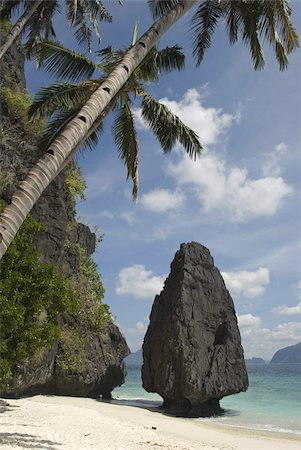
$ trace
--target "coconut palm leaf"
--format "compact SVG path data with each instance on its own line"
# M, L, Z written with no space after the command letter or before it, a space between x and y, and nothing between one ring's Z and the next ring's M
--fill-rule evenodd
M100 0L66 0L67 12L67 17L70 25L76 29L75 36L80 45L85 44L88 51L91 51L92 39L92 31L90 25L90 23L100 42L101 36L98 24L98 20L103 21L111 22L112 18L111 16ZM89 24L86 18L89 18Z
M151 11L153 15L154 20L155 19L162 16L164 14L165 14L176 5L179 3L179 0L148 0L148 4Z
M199 141L197 134L188 127L174 114L170 111L168 107L158 102L151 96L144 91L142 102L142 109L141 113L143 118L157 137L165 153L166 152L170 152L178 140L181 143L190 157L195 159L200 154L203 147Z
M176 70L180 71L184 69L185 65L185 56L181 49L182 48L177 45L171 47L167 47L164 49L157 51L156 63L161 74L162 73L167 73Z
M219 0L206 0L201 3L191 20L191 28L194 35L193 46L193 54L196 58L197 64L198 66L202 61L204 56L205 50L211 46L211 38L216 27L219 19L221 18L223 11L221 6Z
M136 129L135 129L133 116L130 107L128 98L124 98L124 106L117 111L116 117L112 126L112 131L116 145L119 151L119 156L123 161L127 168L127 178L131 178L133 182L133 198L137 200L139 179L138 174L138 159L139 149Z
M43 39L47 40L51 38L55 38L55 32L52 25L52 20L54 13L60 9L60 3L56 0L50 0L41 3L34 12L28 21L25 28L29 30L25 46L25 53L28 58L32 55L34 51L34 47Z
M1 2L0 15L0 19L9 19L16 10L19 10L20 4L21 3L20 0L9 0L11 1L6 0Z
M35 53L39 62L39 66L44 68L53 75L59 78L69 79L71 82L85 78L91 78L96 70L98 69L98 65L80 53L75 52L62 46L59 42L47 41L42 41L36 46Z
M99 86L102 81L100 78L100 80L81 82L83 83L69 83L63 82L44 87L42 87L36 95L33 102L30 107L28 113L32 119L38 119L42 117L51 117L58 109L62 109L72 108L78 105L83 105L89 97Z
M59 135L69 122L77 115L81 108L81 104L79 106L72 108L58 110L53 118L53 119L49 121L38 144L38 152L42 153L45 149L49 147ZM91 149L95 146L98 141L98 138L103 128L100 122L98 126L92 133L88 135L83 145Z

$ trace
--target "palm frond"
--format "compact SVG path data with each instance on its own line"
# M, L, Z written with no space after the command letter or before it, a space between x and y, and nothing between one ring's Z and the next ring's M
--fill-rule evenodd
M171 9L178 4L180 0L148 0L148 5L152 14L154 19L160 17L170 11L170 9Z
M185 63L185 56L181 48L177 45L171 47L167 47L164 49L157 52L157 56L156 63L160 72L160 73L165 72L165 73L170 72L174 70L178 70L179 71L184 69Z
M111 22L112 18L111 16L100 0L79 0L73 1L67 0L67 14L69 21L72 25L72 27L76 28L75 37L80 45L85 45L88 51L91 52L92 40L92 33L90 25L86 19L88 18L91 25L99 41L101 40L101 33L98 25L98 21L104 21Z
M166 152L170 152L178 140L181 143L190 157L195 159L200 154L203 147L202 146L196 133L184 124L180 119L180 118L171 112L168 107L155 100L153 97L144 92L142 102L142 116L158 139L165 153Z
M33 102L30 107L28 113L32 119L38 119L42 117L50 117L59 109L73 108L76 106L83 105L94 91L98 88L102 80L97 80L93 81L88 81L76 84L63 82L54 84L49 86L42 87L35 96Z
M194 36L193 41L193 54L196 58L197 64L198 66L202 61L204 56L205 50L211 46L211 38L216 27L218 20L222 15L223 11L220 4L219 0L206 0L201 3L191 20L191 28Z
M261 14L261 2L251 1L245 5L241 5L241 9L243 21L243 30L242 35L243 39L249 47L254 65L255 70L263 68L265 63L263 52L259 39L259 26Z
M18 0L3 0L0 5L0 19L10 19L13 13L17 10L19 10L20 4L21 2Z
M285 46L287 53L290 53L297 48L301 46L299 37L297 32L291 21L291 9L287 0L279 0L275 5L276 12L278 20L280 31L280 35L281 39Z
M91 78L98 66L93 61L78 53L64 47L59 42L49 41L43 41L35 48L35 53L41 67L45 68L48 72L57 77L67 79L74 81L84 78Z
M52 120L48 122L46 127L43 132L42 136L38 143L38 151L41 153L47 149L56 138L70 121L77 115L80 110L80 107L76 107L74 108L66 109L57 111L56 115L54 116Z
M123 107L118 110L116 117L112 126L112 131L116 145L119 151L119 156L123 161L127 168L127 178L131 177L133 184L133 191L132 191L134 200L136 200L138 195L138 186L139 182L138 173L138 159L139 149L136 129L135 129L133 116L130 109L128 101L126 101Z
M145 82L152 82L157 81L159 76L159 72L157 62L157 57L158 53L156 48L154 47L150 49L150 50L143 60L135 70L133 74L135 76L136 76Z
M59 11L60 6L57 0L50 0L41 3L34 12L28 21L26 25L26 29L29 30L26 40L26 43L24 48L26 57L29 58L35 53L35 48L43 39L47 40L50 38L55 38L55 32L53 28L52 23L53 17L56 11Z

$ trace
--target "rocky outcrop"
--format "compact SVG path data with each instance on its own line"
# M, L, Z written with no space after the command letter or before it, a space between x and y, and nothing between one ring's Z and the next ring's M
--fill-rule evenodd
M6 392L0 392L0 396L15 397L40 393L47 393L96 397L100 395L110 397L111 390L123 383L126 373L123 359L129 352L127 345L116 325L109 319L102 324L93 326L87 322L81 322L67 313L58 318L63 338L53 343L51 348L42 350L32 358L15 367L11 387ZM95 250L96 237L86 225L76 222L74 209L65 178L64 171L49 186L32 211L32 216L47 227L47 231L39 234L34 242L44 263L55 264L59 272L66 278L78 280L80 273L80 251L88 258ZM0 177L0 198L8 202L19 183L38 159L36 143L36 135L19 114L18 102L23 102L22 94L26 94L24 80L24 61L18 41L1 61L1 95L5 95L7 88L20 96L14 98L16 110L9 109L5 101L0 101L1 108Z
M156 296L151 313L149 326L143 342L143 364L142 371L143 387L149 392L156 392L164 398L164 407L169 413L187 416L208 416L221 413L219 400L225 396L247 390L248 381L240 335L232 299L229 293L208 249L197 243L182 244L171 265L171 271L160 294Z
M279 350L274 354L270 363L272 364L276 364L280 363L285 364L300 364L301 362L301 342L300 342L295 345L283 348Z

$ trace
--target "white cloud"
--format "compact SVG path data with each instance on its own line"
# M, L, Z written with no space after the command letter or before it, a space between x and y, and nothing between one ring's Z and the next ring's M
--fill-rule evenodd
M184 194L182 192L178 191L173 192L169 190L165 189L155 189L143 195L139 203L146 209L153 212L158 213L162 213L168 211L175 210L179 209L183 205L185 198Z
M273 309L272 308L272 312L279 313L277 314L292 315L300 315L301 313L301 302L300 302L295 306L290 307L286 305L282 305Z
M203 96L201 92L194 88L187 90L180 101L170 100L167 98L162 98L159 101L169 107L174 114L178 115L183 122L194 130L198 134L203 145L206 146L217 142L219 136L227 130L234 121L238 121L240 117L239 114L232 115L228 113L224 113L221 108L217 109L212 107L206 107L202 105Z
M132 266L121 269L118 275L118 279L116 287L116 293L119 295L131 295L136 298L141 299L153 299L155 295L160 293L163 287L165 276L155 276L152 271L147 271L144 265L137 264Z
M221 273L224 279L227 288L234 297L243 296L247 298L255 298L263 294L265 290L265 286L269 284L269 270L266 268L259 268L258 270L254 271L222 272Z
M203 145L205 146L216 143L221 134L223 134L231 126L233 122L238 122L240 118L240 113L231 114L223 112L222 108L205 107L203 104L203 100L208 92L208 86L205 85L199 89L193 88L187 90L180 101L170 100L166 97L159 99L159 102L165 105L175 114L180 117L181 120L198 134ZM141 110L137 109L135 112L135 117L138 129L148 129L141 115Z
M286 183L282 177L270 177L251 179L248 175L247 170L234 166L227 166L225 161L222 156L218 156L213 153L204 152L202 156L196 161L192 161L184 152L176 163L169 161L166 167L167 172L175 181L179 185L189 185L193 187L203 210L208 213L213 211L226 214L230 221L240 223L260 217L269 217L276 213L285 197L293 192L292 188Z
M237 315L238 323L238 324L240 328L257 327L261 325L261 318L257 316L253 316L252 314L245 314L243 315Z
M273 177L277 177L281 175L282 171L282 166L281 162L288 152L288 147L285 143L281 142L280 144L276 145L273 151L267 155L262 167L262 172L264 176L268 177L272 176Z
M251 314L246 314L244 315L238 316L238 322L240 329L245 355L246 358L255 357L261 357L267 360L271 359L274 353L281 348L295 344L301 340L301 323L293 322L289 322L277 325L275 328L271 329L262 326L262 321L260 317L254 316Z
M127 333L132 334L144 335L147 329L147 325L144 323L140 321L136 322L136 323L134 327L128 329L127 332Z
M133 212L127 211L129 212L125 212L121 213L120 217L124 220L130 225L136 222L135 213Z

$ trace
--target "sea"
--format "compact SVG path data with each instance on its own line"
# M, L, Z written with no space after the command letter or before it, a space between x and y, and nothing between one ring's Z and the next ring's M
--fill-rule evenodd
M221 405L224 409L224 415L212 418L188 419L190 420L207 421L220 423L227 427L255 429L261 431L268 431L289 433L301 435L301 364L266 364L248 366L249 387L246 392L228 396L221 400ZM127 367L128 372L125 383L121 387L117 388L112 392L113 398L128 405L144 407L159 407L162 403L162 398L156 394L146 392L142 386L140 366Z

